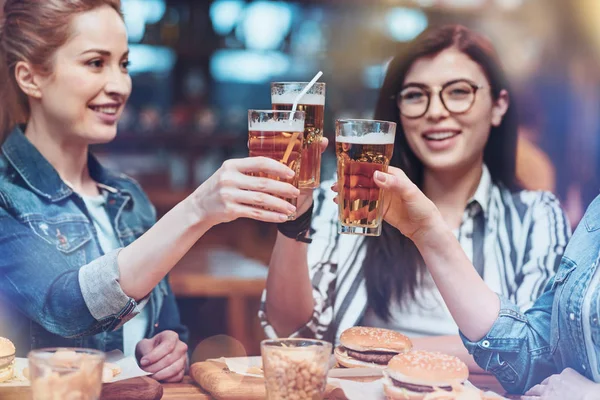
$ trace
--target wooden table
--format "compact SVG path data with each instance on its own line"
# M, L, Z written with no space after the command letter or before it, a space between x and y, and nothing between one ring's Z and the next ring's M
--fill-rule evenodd
M182 259L171 273L169 279L173 292L177 297L198 298L204 297L208 298L217 297L227 299L226 319L227 323L227 334L240 341L248 353L255 354L258 341L253 335L252 330L253 322L256 318L257 310L247 311L247 306L252 299L259 299L266 285L267 267L259 262L242 256L232 251L224 250L200 251L191 251Z
M210 395L203 390L189 377L185 377L183 382L175 384L164 384L163 387L164 390L162 400L214 400ZM491 390L497 393L502 394L506 393L496 379L492 375L482 374L471 374L469 380L476 386L483 390Z

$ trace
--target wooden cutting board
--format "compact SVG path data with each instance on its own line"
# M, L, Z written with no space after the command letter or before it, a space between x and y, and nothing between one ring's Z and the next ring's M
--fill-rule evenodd
M263 378L240 375L230 371L224 363L212 360L203 362L194 363L190 369L190 376L205 390L210 393L213 398L217 400L264 400L266 396L266 390ZM328 385L324 398L330 400L346 400L342 390Z
M137 377L113 383L104 384L100 400L158 400L162 398L163 393L163 389L160 383L148 377ZM26 400L31 399L31 390L29 386L20 386L18 387L6 387L0 388L0 400Z
M163 388L161 384L155 380L145 376L143 377L137 377L113 383L104 384L100 399L101 400L133 400L137 399L146 400L160 400L163 395Z

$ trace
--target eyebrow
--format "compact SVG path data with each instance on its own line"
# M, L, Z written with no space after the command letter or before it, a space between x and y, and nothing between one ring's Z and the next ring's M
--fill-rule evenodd
M106 50L100 49L90 49L81 53L80 55L84 55L90 53L99 53L100 55L108 57L111 56L111 52ZM128 56L130 51L129 52L129 48L123 55L124 56Z
M407 83L402 85L401 88L402 89L411 86L425 87L429 87L430 86L426 84L421 82L407 82Z
M421 82L406 82L408 83L402 85L400 89L402 90L403 89L412 86L420 87L424 87L428 88L432 86L429 85ZM471 83L476 84L476 82L469 78L461 77L463 78L452 79L442 84L441 86L447 85L447 84L461 81L465 81Z

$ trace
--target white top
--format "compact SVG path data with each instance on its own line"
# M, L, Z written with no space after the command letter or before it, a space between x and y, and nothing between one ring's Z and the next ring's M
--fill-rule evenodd
M390 321L387 322L379 318L371 308L367 308L362 323L362 325L392 329L410 337L441 336L454 335L458 334L458 328L447 307L429 272L425 271L422 278L418 283L419 290L415 292L415 301L408 302L402 307L395 301L390 301ZM472 262L472 252L467 252ZM454 235L458 237L458 230L456 230ZM498 292L500 287L493 288Z
M102 251L106 253L122 247L115 233L105 208L106 198L102 195L91 197L81 196L92 219ZM144 338L149 326L149 311L147 307L143 307L140 313L123 325L123 349L125 356L134 356L136 344Z
M595 347L593 342L590 321L590 317L592 304L592 298L596 289L600 287L600 265L598 265L590 282L583 301L582 312L582 319L585 344L592 372L594 382L600 382L600 372L598 369L598 362Z

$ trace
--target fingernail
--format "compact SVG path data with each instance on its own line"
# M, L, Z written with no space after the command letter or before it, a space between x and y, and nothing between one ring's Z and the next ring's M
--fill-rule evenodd
M141 366L147 366L149 363L148 359L144 358L142 358L140 364L141 362Z
M289 171L287 174L288 177L291 178L295 176L295 172L293 171Z
M296 198L299 197L301 192L299 192L301 191L297 189L294 193L294 195Z
M374 178L380 182L383 183L387 182L386 181L386 176L382 173L380 171L376 171L375 174Z
M283 222L288 221L289 217L288 216L283 214L279 214L279 218L281 222Z

